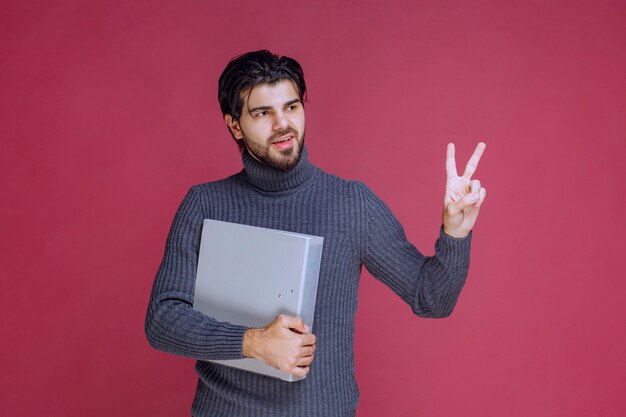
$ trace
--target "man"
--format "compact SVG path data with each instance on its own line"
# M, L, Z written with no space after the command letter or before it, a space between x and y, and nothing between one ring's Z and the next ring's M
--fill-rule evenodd
M243 54L229 63L219 79L219 99L224 119L233 137L242 149L244 170L228 178L191 187L177 212L167 242L164 257L156 277L146 319L146 334L153 348L197 359L196 368L199 378L192 412L194 416L354 416L359 397L354 375L353 340L359 278L362 265L409 304L416 315L423 317L445 317L451 313L464 283L469 265L471 231L486 195L478 180L470 180L486 145L479 143L462 176L457 176L453 144L448 145L446 166L447 176L442 226L433 257L424 257L407 241L402 228L387 206L362 183L345 180L323 172L310 162L304 145L306 88L301 67L295 60L264 51ZM324 243L313 329L308 329L298 317L280 316L263 328L253 329L218 321L192 309L200 235L205 218L322 236ZM252 356L293 375L308 377L292 383L205 361L243 358ZM281 262L281 254L277 253L275 262ZM246 253L241 253L241 261L245 263Z

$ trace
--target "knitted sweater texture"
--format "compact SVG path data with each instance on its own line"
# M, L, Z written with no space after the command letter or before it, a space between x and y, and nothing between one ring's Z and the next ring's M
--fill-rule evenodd
M324 172L309 162L304 148L301 160L293 170L282 172L261 164L243 152L244 170L226 179L194 186L188 191L177 212L167 240L164 257L155 279L146 319L146 335L153 348L198 360L195 364L199 379L192 409L193 416L205 417L354 416L359 397L354 374L353 337L360 274L363 264L371 274L389 287L421 317L446 317L452 312L467 275L471 236L457 240L441 231L432 257L423 256L406 238L402 228L387 206L361 182L345 180ZM288 382L204 361L212 359L242 359L242 343L245 327L217 321L192 309L198 252L203 222L205 218L321 236L324 240L313 331L317 338L315 358L305 380ZM242 252L240 261L245 262L246 254Z

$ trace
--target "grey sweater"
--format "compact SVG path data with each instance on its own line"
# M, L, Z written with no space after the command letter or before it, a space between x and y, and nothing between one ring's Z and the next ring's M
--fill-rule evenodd
M389 287L421 317L446 317L452 312L468 272L471 235L462 239L452 238L441 231L435 246L435 257L425 257L406 239L403 229L386 205L361 182L345 180L324 172L309 162L305 148L300 163L291 171L281 172L259 163L244 152L243 156L244 170L226 179L194 186L188 191L177 212L167 240L164 257L155 279L144 329L153 348L198 360L196 366L199 379L192 411L194 416L276 417L281 416L353 416L360 397L354 375L353 336L360 274L363 264L371 274ZM322 236L324 243L313 331L317 338L315 359L306 379L291 383L204 361L208 359L242 359L242 341L245 327L217 321L192 309L194 285L202 223L205 218ZM247 254L241 253L243 263Z

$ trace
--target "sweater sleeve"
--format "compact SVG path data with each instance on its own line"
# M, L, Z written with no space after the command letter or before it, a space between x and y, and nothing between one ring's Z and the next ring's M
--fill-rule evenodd
M175 216L166 244L165 253L154 282L145 323L145 332L151 347L178 355L203 360L242 359L242 344L245 327L218 321L193 309L194 289L200 239L204 217L198 201L199 191L196 187L192 187L183 200Z
M415 314L422 317L435 318L447 317L452 313L464 284L469 268L471 234L464 238L455 238L445 234L442 226L438 240L435 244L435 255L431 257L422 255L406 238L403 228L387 206L367 187L363 185L366 216L366 229L364 259L363 263L371 274L389 287L410 305Z

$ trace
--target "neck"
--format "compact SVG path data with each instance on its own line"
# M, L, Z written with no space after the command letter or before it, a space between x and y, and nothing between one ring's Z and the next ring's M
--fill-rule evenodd
M267 165L255 159L248 151L244 149L242 157L244 168L243 176L245 180L253 186L264 191L283 191L295 188L307 181L314 173L316 169L308 160L308 152L304 146L299 162L294 168L284 171L282 171Z

